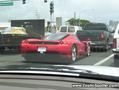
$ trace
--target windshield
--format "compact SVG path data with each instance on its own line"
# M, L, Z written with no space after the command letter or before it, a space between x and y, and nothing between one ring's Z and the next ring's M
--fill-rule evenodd
M55 33L53 34L52 34L48 36L45 38L43 39L46 40L61 40L69 34L63 33Z
M61 27L61 32L67 32L67 27Z
M73 27L68 27L68 32L75 32L75 28Z
M117 26L119 22L119 0L0 0L0 70L8 70L31 69L35 68L36 69L42 68L61 71L64 70L68 70L74 73L71 67L70 69L66 68L67 66L75 66L75 71L83 66L85 68L81 68L89 71L95 69L96 74L106 74L106 75L110 74L119 77L118 73L119 71L114 71L111 69L118 70L119 66L119 35L108 31L117 31ZM65 67L60 67L56 68L57 66L61 66L64 65ZM106 71L107 70L103 68L112 68ZM89 69L88 66L92 66ZM54 68L55 69L51 69L51 67ZM80 30L76 30L79 28Z

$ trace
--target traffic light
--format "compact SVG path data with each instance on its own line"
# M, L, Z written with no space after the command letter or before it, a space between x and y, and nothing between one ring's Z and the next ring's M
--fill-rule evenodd
M26 0L22 0L23 4L26 4Z
M54 13L54 5L53 0L50 4L50 14Z
M44 3L47 3L47 0L44 0Z

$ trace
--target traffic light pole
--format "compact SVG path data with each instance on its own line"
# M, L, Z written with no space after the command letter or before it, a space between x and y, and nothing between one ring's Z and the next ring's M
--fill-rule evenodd
M52 14L50 14L50 23L51 31L52 33L52 28L53 26L52 21L53 23L52 18Z
M51 28L51 32L54 32L53 24L53 20L54 8L54 3L55 2L51 1L50 6L50 20Z

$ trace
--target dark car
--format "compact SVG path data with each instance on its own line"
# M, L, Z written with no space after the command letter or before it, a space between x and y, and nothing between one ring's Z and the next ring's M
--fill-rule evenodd
M90 40L91 42L91 49L100 49L104 51L106 51L111 47L112 41L112 35L111 34L108 30L108 29L106 25L101 23L94 23L96 24L92 23L94 24L90 23L92 24L86 24L83 28L84 30L83 31L79 31L77 32L77 36L78 36L80 40Z

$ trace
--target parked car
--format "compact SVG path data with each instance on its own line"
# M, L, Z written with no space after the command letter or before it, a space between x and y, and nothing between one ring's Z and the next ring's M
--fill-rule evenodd
M59 30L59 32L67 32L72 34L76 34L76 32L81 30L82 32L82 27L78 26L61 26Z
M40 39L27 39L22 41L21 44L21 51L22 55L25 59L27 61L39 61L43 62L47 61L46 62L50 60L54 60L54 58L57 58L54 62L56 61L57 62L70 63L74 62L79 58L80 58L81 55L85 55L89 56L90 54L90 45L88 41L80 41L77 37L77 36L72 34L59 32L57 33L55 33L48 36L42 40ZM59 58L57 57L61 57L64 59L56 60ZM63 60L65 61L62 61Z
M112 44L112 40L113 38L111 32L109 31L108 30L106 25L101 23L96 23L94 24L90 23L92 24L87 24L82 28L85 30L81 31L77 31L77 36L78 36L80 40L87 40L87 39L91 41L91 49L100 49L104 51L106 51L110 48Z

